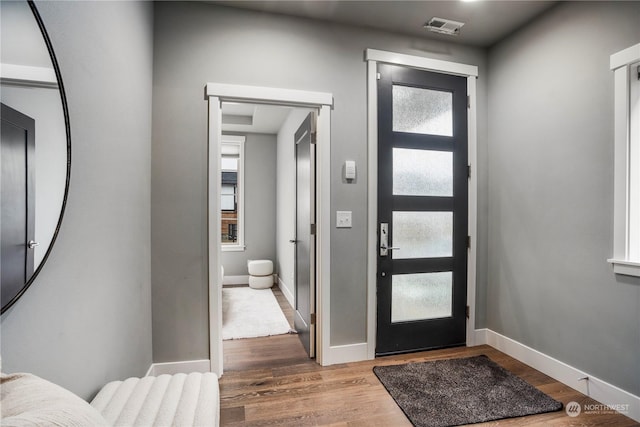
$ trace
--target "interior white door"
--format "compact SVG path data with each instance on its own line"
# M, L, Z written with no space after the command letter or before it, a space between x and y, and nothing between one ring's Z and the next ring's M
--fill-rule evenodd
M315 113L310 113L305 119L295 134L296 150L296 211L295 290L295 311L294 326L302 343L310 357L315 357L315 302L316 298L315 275L315 236L316 221L315 212Z

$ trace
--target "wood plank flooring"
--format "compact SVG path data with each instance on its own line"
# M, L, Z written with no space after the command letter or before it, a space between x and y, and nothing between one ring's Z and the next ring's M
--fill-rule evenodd
M224 341L224 361L225 373L220 380L221 426L329 426L337 427L356 426L412 426L409 421L373 373L372 366L463 357L485 354L497 363L564 404L574 401L583 405L597 402L559 382L489 346L462 347L378 358L374 360L323 367L308 359L297 335L282 335L273 337ZM497 421L476 425L481 426L610 426L623 427L640 425L629 418L619 414L582 414L572 419L563 411ZM291 323L294 313L279 290L275 286L273 290Z

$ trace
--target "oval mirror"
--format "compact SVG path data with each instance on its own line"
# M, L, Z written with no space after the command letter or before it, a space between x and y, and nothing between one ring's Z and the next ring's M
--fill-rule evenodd
M51 44L33 1L1 1L0 3L0 72L1 129L0 172L0 239L1 313L5 312L24 294L44 265L59 231L67 196L70 173L70 140L68 114L62 82Z

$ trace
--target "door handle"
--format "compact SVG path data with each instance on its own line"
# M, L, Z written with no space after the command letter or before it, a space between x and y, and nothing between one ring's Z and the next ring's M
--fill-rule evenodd
M295 244L299 241L298 240L292 239L288 241L291 243Z
M380 223L380 256L388 256L389 250L399 250L399 247L388 247L388 223Z
M39 245L39 243L32 240L28 242L27 246L29 249L33 249L35 247Z

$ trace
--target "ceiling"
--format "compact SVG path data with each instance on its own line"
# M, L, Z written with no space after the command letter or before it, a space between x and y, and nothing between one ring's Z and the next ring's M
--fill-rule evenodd
M463 1L454 0L446 1L368 1L340 0L258 1L213 0L209 2L232 7L315 19L370 28L424 38L443 40L480 47L489 47L528 22L558 2L555 1L498 1L491 0ZM423 28L425 23L433 17L443 18L466 23L458 36L451 36L434 33Z
M434 39L481 47L490 47L558 2L538 0L532 1L516 0L508 1L488 0L466 1L452 0L446 1L336 0L270 0L264 1L211 0L207 2L231 7L300 17L382 30L421 38ZM224 102L222 106L222 131L230 132L277 134L292 107L257 104L247 104ZM433 17L443 18L466 23L458 36L451 36L434 33L423 28L424 24Z
M273 134L277 134L293 107L259 104L254 104L227 102L222 102L222 132L229 132L256 133Z

